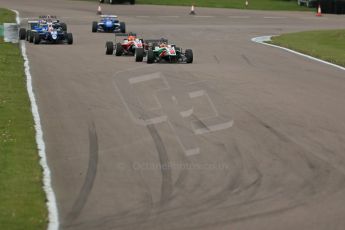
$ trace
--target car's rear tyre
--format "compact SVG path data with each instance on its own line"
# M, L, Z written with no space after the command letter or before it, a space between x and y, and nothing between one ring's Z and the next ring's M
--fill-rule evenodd
M19 39L21 40L25 40L26 36L26 29L24 28L20 28L19 33Z
M33 43L35 44L39 44L41 39L40 40L40 36L39 33L35 33L37 32L33 33Z
M119 25L121 33L126 33L126 24L124 22L120 22L120 27Z
M67 31L67 24L65 23L60 23L60 25L63 31Z
M92 32L95 32L93 33L97 32L98 26L98 22L94 21L93 20L92 27Z
M137 62L141 62L143 61L144 53L144 49L142 48L136 48L135 51L135 61Z
M185 52L186 59L186 63L192 63L193 61L193 51L190 49L186 49Z
M117 56L121 56L122 55L124 51L122 46L121 43L117 43L116 45L115 54Z
M106 55L112 55L114 50L114 47L113 42L109 41L107 41L106 44Z
M67 38L67 42L69 45L73 44L73 37L72 33L68 33L66 34Z
M147 55L147 62L148 64L152 64L154 61L154 54L153 50L148 50Z

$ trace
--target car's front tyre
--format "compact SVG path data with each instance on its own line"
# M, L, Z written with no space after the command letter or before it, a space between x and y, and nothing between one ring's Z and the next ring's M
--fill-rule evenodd
M67 42L69 45L73 44L73 37L72 33L67 33L66 37L67 35Z
M29 43L33 43L34 36L34 32L32 31L31 30L28 36L29 36Z
M98 28L98 22L94 21L93 20L92 27L92 31L93 33L97 32Z
M193 51L190 49L186 49L185 51L186 63L192 63L193 61Z
M121 56L123 54L124 50L121 44L122 43L118 43L116 44L115 55L117 56Z
M26 41L29 41L30 37L31 30L27 30L26 33Z
M60 23L60 25L62 29L62 30L66 32L67 30L67 24L65 23Z
M119 26L121 33L126 33L126 26L125 22L120 22L120 26Z
M148 50L147 55L147 62L148 64L152 64L154 61L154 54L153 50Z
M24 28L20 28L19 33L19 39L21 40L25 40L26 36L26 29Z
M107 41L106 44L106 55L112 55L114 50L114 47L113 42L109 41Z
M34 34L33 32L33 43L37 45L38 43L39 45L41 38L40 40L40 36L39 33L35 32Z
M135 51L135 61L137 62L141 62L143 61L144 53L144 48L136 48Z

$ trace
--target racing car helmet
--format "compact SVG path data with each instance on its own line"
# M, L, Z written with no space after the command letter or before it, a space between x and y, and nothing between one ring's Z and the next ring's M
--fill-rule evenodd
M51 23L47 23L49 33L51 31L53 31L53 24Z
M159 46L160 48L167 47L167 46L166 42L161 42Z
M128 37L128 41L134 41L136 37L132 35L129 35Z

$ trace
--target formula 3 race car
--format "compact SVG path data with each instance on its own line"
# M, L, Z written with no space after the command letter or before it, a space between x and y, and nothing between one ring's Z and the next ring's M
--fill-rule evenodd
M66 33L68 32L62 30L62 28L54 28L54 27L52 23L48 23L45 25L40 25L40 27L34 31L30 31L29 37L28 39L31 43L31 41L35 44L46 43L57 44L61 43L66 44L73 44L73 37L72 33Z
M124 22L120 22L117 16L115 15L101 15L101 17L100 22L94 21L93 20L92 27L92 32L109 32L122 33L126 33L126 26Z
M168 44L168 40L164 39L160 39L158 40L145 40L144 48L141 50L137 49L135 55L136 61L144 59L142 57L146 56L146 60L148 64L163 62L170 63L193 63L193 51L190 49L186 49L184 52L181 47L177 47L173 44Z
M116 56L120 56L124 55L129 56L134 56L136 52L136 49L143 49L144 47L144 43L143 39L138 39L135 33L117 33L119 34L115 34L115 44L111 41L107 41L106 44L106 55L110 55L115 54ZM120 37L127 37L121 42L119 42L118 39ZM141 61L143 60L139 60L137 61Z
M51 16L47 15L49 16L39 16L39 19L35 20L32 20L28 21L27 29L23 28L20 28L19 32L19 36L20 40L24 40L25 39L30 42L33 42L33 35L32 37L33 32L41 32L46 27L48 22L52 24L54 29L58 29L60 30L67 31L67 27L66 23L62 22L55 17L57 16Z

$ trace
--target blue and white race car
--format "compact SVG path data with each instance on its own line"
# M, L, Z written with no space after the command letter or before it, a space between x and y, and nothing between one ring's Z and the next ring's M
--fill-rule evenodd
M122 33L126 33L126 26L124 22L120 22L117 16L115 15L101 15L101 19L100 22L94 21L92 24L92 32L109 32Z
M57 16L51 16L47 15L49 16L39 16L39 19L35 20L30 20L29 19L26 30L25 28L20 28L19 32L19 36L21 40L27 39L26 40L32 43L33 41L33 33L36 32L41 32L47 28L47 24L50 23L52 24L54 29L58 30L62 30L66 32L67 32L67 27L66 23L62 22L55 17Z
M38 26L34 27L34 30L31 30L28 40L34 43L35 44L39 44L43 42L46 43L59 44L57 43L69 44L73 44L73 37L72 33L68 33L65 31L60 27L55 27L53 23L49 22L51 23L43 24L38 24Z

